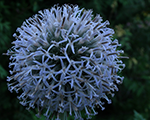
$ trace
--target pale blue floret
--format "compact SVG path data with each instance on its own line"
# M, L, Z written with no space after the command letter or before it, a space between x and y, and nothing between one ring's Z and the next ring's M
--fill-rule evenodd
M122 50L117 50L117 46L121 46L116 39L112 40L114 30L105 26L109 25L108 20L102 23L102 19L99 14L95 18L92 14L92 10L79 9L79 6L67 5L66 4L61 7L56 5L50 9L46 9L23 22L22 26L16 30L18 32L13 35L17 40L11 43L15 45L5 54L10 56L11 63L10 61L9 67L13 69L10 72L11 76L7 77L8 87L12 93L14 89L17 92L21 91L23 93L18 98L23 106L28 106L28 109L33 108L38 108L38 115L40 115L43 109L48 120L53 115L57 116L55 120L59 120L60 114L74 115L75 119L82 119L81 112L84 109L89 119L91 115L95 115L98 113L93 109L97 106L100 106L103 111L104 109L102 99L105 99L110 105L111 101L107 96L109 94L114 96L114 90L118 91L117 84L121 84L123 81L123 77L118 76L117 73L122 71L125 66L120 59L123 52Z

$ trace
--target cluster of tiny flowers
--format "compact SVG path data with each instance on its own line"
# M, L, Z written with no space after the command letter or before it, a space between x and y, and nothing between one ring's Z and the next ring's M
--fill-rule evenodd
M117 85L123 82L123 77L118 76L117 73L121 71L125 66L121 60L123 51L116 48L120 45L117 39L113 40L114 30L105 26L109 25L109 21L102 22L102 19L99 14L94 17L91 10L80 9L78 6L64 4L62 7L56 5L50 9L46 9L33 16L33 17L26 20L13 36L17 39L11 43L15 45L5 54L10 56L10 60L9 67L13 69L9 70L11 75L7 78L9 91L23 92L18 98L23 106L27 106L28 109L33 108L38 108L38 115L44 113L47 119L53 118L60 119L62 114L73 115L75 119L83 119L80 111L85 110L88 119L92 115L96 115L95 106L100 106L102 110L104 109L103 105L105 100L109 103L112 101L107 97L109 94L113 96L113 92L118 90Z

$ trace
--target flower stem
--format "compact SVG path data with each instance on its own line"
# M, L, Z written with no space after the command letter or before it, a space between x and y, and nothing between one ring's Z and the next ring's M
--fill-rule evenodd
M63 112L65 113L61 113L60 116L60 120L67 120L67 112Z

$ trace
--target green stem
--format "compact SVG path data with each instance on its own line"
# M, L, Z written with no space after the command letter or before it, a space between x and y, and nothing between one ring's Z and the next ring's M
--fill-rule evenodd
M67 112L63 112L65 113L60 113L60 120L67 120Z

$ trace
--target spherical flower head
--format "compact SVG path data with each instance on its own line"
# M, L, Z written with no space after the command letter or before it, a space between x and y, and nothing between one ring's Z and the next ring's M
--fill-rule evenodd
M116 50L119 45L118 40L113 40L114 30L106 26L109 25L109 21L102 22L102 19L99 14L94 17L91 10L80 9L78 6L64 4L62 7L56 5L50 9L46 9L33 16L25 21L20 28L17 28L17 34L12 35L17 39L13 42L14 46L5 53L10 56L10 60L9 67L13 69L10 72L11 76L7 78L9 91L23 92L18 98L22 101L20 103L25 106L28 106L28 109L38 107L38 115L43 114L49 119L54 117L58 120L60 119L60 115L64 114L68 115L72 115L77 119L82 119L81 112L83 109L88 118L92 115L98 114L94 109L97 105L104 109L103 104L104 98L111 104L111 100L106 96L110 93L113 97L113 92L118 89L116 85L122 83L123 77L118 76L117 73L122 71L125 66L121 60L121 56L122 50Z

